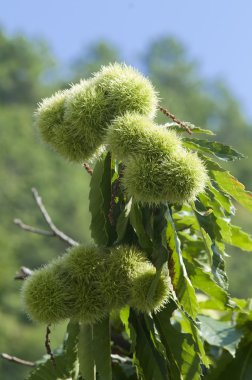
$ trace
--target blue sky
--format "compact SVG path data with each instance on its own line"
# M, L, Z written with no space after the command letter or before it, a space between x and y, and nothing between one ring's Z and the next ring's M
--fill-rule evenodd
M69 62L79 55L84 47L99 39L106 39L119 47L128 63L134 64L150 42L161 36L170 35L178 37L188 48L191 57L199 61L201 65L201 72L210 78L217 77L224 78L243 105L244 111L252 120L252 18L252 0L213 0L209 1L197 0L178 0L172 2L168 0L73 0L69 1L59 0L44 0L39 2L30 0L10 0L1 2L0 23L9 33L21 32L32 37L42 37L46 39L56 56L65 62Z

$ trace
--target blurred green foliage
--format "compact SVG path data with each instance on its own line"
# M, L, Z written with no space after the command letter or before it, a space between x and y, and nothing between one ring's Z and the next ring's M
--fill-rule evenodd
M89 226L90 218L88 210L88 187L90 178L81 165L69 164L42 143L37 131L33 129L32 116L36 102L43 96L65 86L66 79L57 80L51 76L49 81L48 76L54 60L44 43L37 41L30 41L21 36L8 37L1 29L0 34L0 150L1 159L0 176L1 185L0 194L1 220L0 229L1 264L0 269L0 293L1 297L0 316L2 322L0 326L0 352L5 352L30 360L38 359L44 352L44 328L33 324L28 320L23 311L19 294L20 283L13 281L13 277L21 265L33 268L40 266L58 255L66 249L66 245L57 239L26 233L13 224L13 218L21 218L25 223L47 229L32 197L30 189L33 185L38 189L51 216L57 226L76 240L83 242L90 241ZM226 85L218 81L210 81L202 78L198 64L190 58L186 49L176 39L164 38L151 44L139 62L139 66L151 79L160 92L161 104L182 120L189 120L196 125L213 130L221 141L234 146L247 156L251 158L252 129L243 116L239 103ZM99 42L85 51L72 66L72 77L69 82L88 76L103 64L120 60L120 52L105 42ZM252 268L252 256L231 249L228 261L229 266L230 290L232 295L246 297L252 294L250 275ZM3 380L24 378L27 369L4 361L0 361L0 375ZM232 172L244 183L252 189L252 172L249 158L233 165ZM252 224L247 213L239 209L237 223L245 227L249 233ZM63 330L60 325L53 334L52 346L62 339ZM169 122L161 113L157 118L163 122Z

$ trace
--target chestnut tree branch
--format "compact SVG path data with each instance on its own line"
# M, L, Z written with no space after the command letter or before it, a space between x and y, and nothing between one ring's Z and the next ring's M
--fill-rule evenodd
M32 188L32 193L36 203L45 221L49 227L51 231L45 230L44 230L31 226L24 223L20 219L16 219L15 218L14 223L22 229L29 232L38 234L50 237L57 237L71 246L77 246L80 244L79 243L68 236L56 227L51 218L44 205L42 201L42 199L37 190L38 189Z
M28 361L18 358L14 356L12 356L6 353L1 353L1 357L6 360L13 362L17 364L23 365L31 367L34 367L36 363Z
M176 118L176 116L169 111L163 107L160 106L159 109L162 113L168 117L187 131L187 133L192 134L192 132L190 128L189 128L185 122L181 121L180 120Z
M30 269L26 267L22 266L19 271L20 272L17 272L14 278L16 280L24 280L31 275L33 271Z
M89 164L85 162L84 164L83 162L83 166L87 172L91 175L93 174L93 170L89 165Z
M43 230L26 224L21 221L23 220L15 218L13 222L22 229L29 232L33 233L47 236L52 237L56 236L55 235L52 231Z

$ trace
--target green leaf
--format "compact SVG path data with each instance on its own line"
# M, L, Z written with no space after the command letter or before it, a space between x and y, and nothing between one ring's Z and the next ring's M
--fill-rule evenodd
M252 376L252 343L240 347L236 354L236 356L233 360L232 357L227 355L223 355L217 363L217 366L210 373L206 378L206 380L232 380L230 379L239 380L251 380Z
M228 286L228 281L227 276L225 270L225 264L222 253L219 250L217 246L213 243L211 247L213 253L212 260L212 272L216 281L223 289L227 290Z
M211 345L220 347L225 349L234 357L238 346L243 335L242 331L236 328L231 321L219 321L207 316L200 315L198 318L201 323L200 327L202 335L205 341L206 341Z
M102 380L112 380L111 356L110 339L110 329L109 316L100 322L93 325L93 344L92 344L96 369L99 376Z
M109 216L111 201L111 182L112 178L111 167L111 157L109 152L106 156L103 155L96 163L90 183L89 204L89 208L91 215L91 235L94 240L96 244L103 246L111 245L115 237L115 233L113 229L109 220Z
M197 301L195 291L187 274L183 259L180 244L180 242L170 213L168 209L168 219L169 221L167 229L167 242L170 255L169 258L169 270L174 290L178 299L180 304L187 313L194 319L195 319L197 315L198 309Z
M153 225L152 238L153 242L152 257L152 261L158 271L161 269L165 262L167 262L169 254L167 244L166 233L168 222L167 205L162 205L153 210Z
M82 376L85 380L95 380L96 375L94 355L93 348L93 329L92 325L85 324L81 324L80 329L78 352L80 368L80 372Z
M124 238L127 228L129 221L129 217L131 209L132 203L132 197L126 204L123 209L118 218L116 226L117 238L117 243L120 243Z
M216 240L220 243L230 240L231 236L230 223L230 218L226 216L226 215L219 201L212 192L208 189L206 189L205 193L199 196L200 201L206 208L210 207L212 211L212 215L208 218L209 220L207 225L201 218L197 218L201 224L209 234L211 236L212 240ZM211 228L208 227L210 223Z
M153 341L149 330L143 315L136 315L134 311L131 309L130 317L130 321L131 327L134 331L134 346L136 357L138 361L144 376L144 380L169 380L168 373L167 365L164 357L158 350L155 346Z
M184 138L183 141L183 145L191 149L206 153L213 155L219 159L221 159L227 161L231 161L244 158L242 154L238 152L234 149L229 146L215 141L211 141L191 138Z
M172 301L162 311L154 315L154 319L156 327L160 335L163 344L166 350L166 354L169 361L169 365L171 374L171 380L178 380L186 379L195 380L200 380L201 376L201 368L200 363L201 363L199 355L197 351L195 343L191 335L187 333L183 333L175 329L170 321L171 313L175 308Z
M204 129L196 126L189 122L184 122L191 130L194 133L210 135L216 135L210 130ZM178 124L176 123L167 123L163 126L166 127L168 129L172 129L176 131L177 133L181 133L186 132L184 128Z
M227 171L222 171L224 170L219 171L215 169L214 168L211 172L214 179L217 183L221 190L228 194L237 201L237 202L250 211L252 211L252 193L245 190L245 186L241 183Z
M230 235L229 239L225 239L225 241L226 243L241 249L241 250L245 251L252 252L252 236L243 231L240 227L232 225L229 225L231 236Z
M138 238L139 243L141 247L149 253L151 254L152 250L152 243L150 238L148 234L145 229L145 219L144 219L142 210L139 204L137 203L133 203L131 207L130 217L130 221L133 228Z
M124 325L126 334L130 337L129 319L130 314L130 310L129 306L126 306L120 310L120 317L121 321L123 324Z
M46 361L38 364L38 365L30 374L26 380L55 380L66 379L70 378L76 380L78 375L79 370L78 359L78 347L79 323L72 322L70 321L67 328L67 333L65 341L63 346L63 350L58 354L54 354L55 366L50 358Z
M209 260L211 263L212 272L215 280L225 291L228 287L228 281L227 276L225 270L225 263L223 258L224 250L224 245L222 241L224 235L229 236L229 226L227 222L219 216L218 218L213 214L203 216L197 212L193 205L192 206L195 212L195 214L200 226L200 231L207 251L209 256ZM201 201L197 201L197 204L202 205ZM207 198L205 194L203 198ZM224 225L220 225L222 221ZM202 199L203 195L199 198Z
M215 181L212 181L212 182L208 184L208 189L213 196L220 205L228 215L234 215L235 213L235 209L233 204L232 204L230 196L222 191L220 189Z
M185 263L187 270L189 276L193 286L197 289L200 290L209 296L217 300L223 304L224 308L229 306L229 298L227 294L222 287L216 284L216 283L212 277L212 273L204 271L204 269L196 265L196 263L185 260Z

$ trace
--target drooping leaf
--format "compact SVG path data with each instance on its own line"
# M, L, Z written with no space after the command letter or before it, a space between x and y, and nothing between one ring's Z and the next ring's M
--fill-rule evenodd
M199 355L196 348L195 343L191 335L187 333L183 333L175 329L175 327L170 323L171 312L175 309L172 300L166 307L165 309L154 315L154 319L156 327L159 332L162 342L166 350L166 354L169 361L169 366L172 380L182 380L186 379L195 380L200 380L201 376L201 363Z
M225 216L221 211L219 203L216 206L216 202L212 203L210 198L208 197L207 192L199 195L198 199L197 199L192 207L195 213L196 218L201 228L203 228L208 234L212 240L222 241L222 237L220 228L219 223L219 219Z
M167 241L169 253L169 270L174 290L178 299L180 304L185 311L194 319L196 318L198 309L197 301L195 291L187 274L182 255L180 242L169 209L168 212L168 221L169 221L167 229Z
M178 232L183 231L187 229L192 229L196 231L199 231L199 226L195 217L192 213L182 214L184 213L174 213L173 216L174 223L176 226L177 233Z
M201 360L201 361L206 368L208 368L210 364L210 361L205 351L204 345L199 327L199 323L194 321L185 313L184 313L182 309L181 313L181 317L179 322L183 333L186 333L191 335L195 344L195 349L199 356Z
M167 245L166 232L168 222L167 205L163 205L153 211L153 227L152 238L153 242L152 257L152 263L156 266L157 270L161 269L164 263L168 261L168 254L169 254Z
M231 147L215 141L210 141L201 139L189 138L184 138L183 141L183 145L189 148L194 150L199 151L213 155L218 158L227 161L231 161L244 158L244 156Z
M111 157L109 153L106 156L104 155L98 160L95 166L92 177L90 182L90 186L89 201L90 199L89 207L91 215L91 235L94 240L96 244L106 246L112 243L114 237L112 227L109 219L109 215L111 202Z
M28 380L57 380L66 379L70 378L74 380L77 380L78 375L79 371L78 356L78 347L79 323L70 321L67 328L67 333L65 341L63 346L63 350L58 353L54 354L54 364L49 357L47 361L38 363L37 367L31 372L27 379Z
M206 272L203 268L199 266L194 262L189 262L188 260L184 260L187 270L189 276L193 286L197 289L203 292L207 295L217 300L222 303L225 308L229 307L229 298L225 290L216 283L213 278L211 272Z
M212 273L217 284L226 290L228 286L228 281L225 269L225 264L223 256L225 247L222 241L224 232L229 237L229 227L226 221L223 218L223 225L220 224L222 219L220 215L218 219L214 213L206 216L203 216L192 206L195 212L195 214L200 226L200 230L205 246L207 252L209 256L209 261L211 264ZM203 205L199 200L196 204ZM201 195L199 199L203 198ZM204 195L204 198L208 196Z
M131 309L130 317L130 321L131 327L134 331L134 348L135 354L141 368L142 372L144 376L144 380L169 380L167 364L164 357L158 350L155 346L152 340L150 332L147 326L143 315L136 315L134 311Z
M206 380L229 380L233 379L238 380L250 380L252 377L252 344L251 341L248 345L244 345L239 349L237 351L235 358L229 357L231 356L225 355L221 360L217 362L217 366L214 370L210 372L209 376L207 376Z
M93 348L93 329L92 325L86 324L81 324L80 329L79 339L78 352L80 368L80 372L82 376L85 380L95 380L96 374L94 355Z
M225 270L225 264L224 259L222 254L219 250L217 246L213 243L211 247L213 253L212 260L212 272L216 281L223 289L227 290L228 286L228 279Z
M211 233L209 229L206 225L203 226L211 236L213 240L217 240L220 244L221 243L228 241L231 237L230 222L230 218L226 216L221 204L214 194L207 189L205 193L200 195L199 198L201 202L206 207L211 207L212 211L212 214L210 218L210 222L212 227L213 235ZM202 220L201 219L201 223L204 224Z
M129 217L131 209L132 201L132 197L126 204L124 207L117 220L116 228L117 236L117 243L120 243L123 239L125 235L129 221Z
M144 223L145 223L143 215L142 210L139 204L135 203L133 203L131 207L130 216L130 221L133 228L138 238L138 239L140 246L150 254L151 254L152 250L152 243L150 238L148 234L145 229Z
M205 155L199 152L198 151L198 155L204 162L205 166L208 171L209 174L211 174L211 171L217 171L223 172L227 171L223 168L216 162L212 159Z
M243 335L243 332L234 326L231 321L219 321L207 316L201 315L198 318L201 323L200 327L202 335L205 341L206 341L211 345L220 347L226 349L234 358L239 343Z
M96 367L96 371L101 379L106 380L112 380L112 374L111 361L110 354L111 356L110 339L110 327L109 316L100 322L93 325L93 341L92 343L95 363Z
M217 183L214 181L212 181L212 182L208 184L208 191L209 191L224 210L227 214L228 215L234 215L235 213L235 208L231 201L231 199L229 195L225 193L219 188Z
M230 234L229 239L226 239L224 240L226 243L238 248L239 248L244 251L252 252L252 236L243 231L240 227L232 225L229 225L230 230Z
M241 183L227 171L221 173L217 171L213 171L213 175L216 181L220 187L222 189L227 193L231 195L235 200L243 206L250 211L252 211L252 193L245 190L245 186Z

